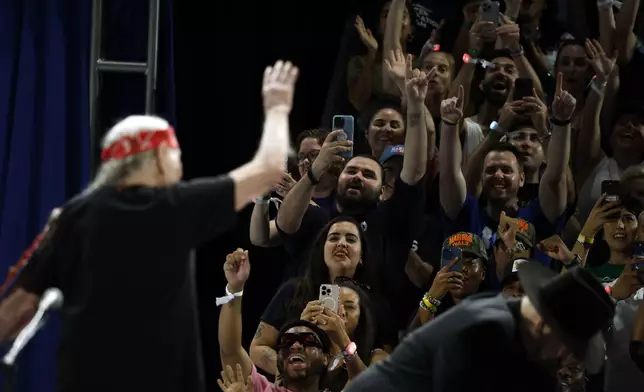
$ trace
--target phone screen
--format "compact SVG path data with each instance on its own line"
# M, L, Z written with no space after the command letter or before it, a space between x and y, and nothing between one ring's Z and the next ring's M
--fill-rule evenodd
M606 194L605 202L617 202L621 199L619 198L620 188L620 182L616 181L606 180L607 181L602 181L601 186L601 190L602 194Z
M525 97L533 95L533 83L532 79L528 78L517 78L515 81L514 87L513 100L517 101L522 99Z
M353 116L347 115L335 115L332 120L332 130L343 130L345 135L341 137L346 140L354 141L354 120ZM353 155L353 151L350 152L345 152L340 155L346 159L350 159Z
M450 269L450 271L455 271L460 272L462 267L462 252L460 248L453 247L444 249L443 248L441 264L441 268L448 264L455 258L459 259Z

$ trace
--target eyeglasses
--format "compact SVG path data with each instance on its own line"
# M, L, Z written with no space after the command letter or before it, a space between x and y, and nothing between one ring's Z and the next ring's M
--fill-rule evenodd
M310 162L308 163L313 163L318 156L320 151L318 150L313 150L307 153L302 153L298 154L297 161L298 161L298 165L302 165L306 159Z
M351 278L343 276L339 276L334 279L334 284L343 283L349 283L362 289L368 292L371 292L372 290L371 286L367 284L359 282Z
M304 332L300 333L287 333L283 334L278 345L278 349L288 349L293 346L296 342L305 347L316 347L322 349L323 346L317 335L311 332Z

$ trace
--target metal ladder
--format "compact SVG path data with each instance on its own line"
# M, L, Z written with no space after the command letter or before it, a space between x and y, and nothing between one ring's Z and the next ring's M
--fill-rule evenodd
M146 114L154 112L157 72L158 43L160 0L149 0L148 29L147 58L145 63L111 61L103 59L101 51L102 37L102 22L103 0L93 0L90 60L90 79L89 83L90 113L90 162L92 166L92 175L94 175L101 157L97 154L100 141L101 126L100 122L99 109L100 76L102 72L127 73L134 73L145 74L146 80L145 109Z

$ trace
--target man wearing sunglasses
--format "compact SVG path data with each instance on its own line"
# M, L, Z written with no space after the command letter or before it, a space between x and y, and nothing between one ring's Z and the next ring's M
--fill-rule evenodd
M278 377L282 379L282 386L277 386L258 373L246 350L242 347L242 319L241 304L244 285L249 276L250 268L247 252L239 250L228 256L224 268L227 281L226 296L217 299L217 303L223 305L220 312L218 337L220 348L220 357L224 369L240 367L239 371L244 378L250 375L248 382L252 383L255 391L270 392L316 392L320 390L320 386L326 373L331 344L329 337L324 331L314 324L304 320L298 320L288 323L282 327L278 335L277 358L266 358L267 361L277 361Z

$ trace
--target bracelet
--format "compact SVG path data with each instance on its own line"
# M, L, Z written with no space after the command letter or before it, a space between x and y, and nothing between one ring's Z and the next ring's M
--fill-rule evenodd
M577 242L583 245L587 245L586 244L590 245L594 244L594 238L592 237L587 237L584 235L580 233L577 239Z
M471 49L467 52L472 58L476 59L481 54L481 50Z
M553 116L550 120L551 124L552 124L556 126L562 127L570 125L571 121L571 119L564 120L560 120L554 117Z
M231 302L233 300L238 297L242 297L243 295L243 290L235 293L231 293L229 290L228 285L226 285L225 290L226 295L225 296L216 298L216 306L220 306L227 303Z
M433 305L437 307L438 307L441 305L441 301L427 294L425 294L424 297L424 299L428 299L426 300Z
M473 25L473 23L468 21L465 21L463 25L463 28L467 29L465 30L470 30Z
M451 126L457 126L459 122L453 122L450 120L446 119L442 117L441 120L444 123Z
M425 298L424 298L420 301L419 306L422 308L427 311L431 313L436 313L438 310L439 309Z
M597 7L602 10L606 10L610 9L613 5L614 4L614 0L598 0L597 3Z
M307 172L307 176L312 185L317 185L319 182L319 180L315 179L312 172L312 168L310 168Z
M565 264L566 269L569 269L573 267L579 266L581 263L581 257L580 259L579 255L575 255L575 257L567 264Z
M270 200L270 195L269 198L262 197L257 199L255 199L254 203L260 205L265 205L269 204Z
M520 44L519 49L510 52L511 57L519 57L525 54L524 49L522 45L521 46Z

